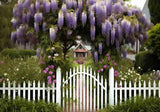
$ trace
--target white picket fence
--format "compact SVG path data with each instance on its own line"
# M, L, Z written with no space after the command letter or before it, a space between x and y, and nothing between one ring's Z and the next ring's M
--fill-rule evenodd
M61 70L59 67L56 71L56 84L54 84L50 87L46 87L48 86L43 82L38 81L38 82L33 81L33 82L27 81L29 82L25 82L22 84L18 84L15 82L10 82L10 81L6 83L4 81L2 87L0 87L0 93L8 95L8 99L12 97L14 100L16 96L19 96L25 98L29 100L38 100L42 99L48 102L51 102L58 103L63 106L65 112L66 111L80 111L84 110L91 111L95 111L107 107L107 104L112 105L116 105L120 102L122 102L129 98L137 96L137 95L142 96L145 98L151 96L156 97L160 97L160 81L158 84L154 81L155 82L148 81L150 82L145 82L145 80L142 84L140 81L138 85L135 84L137 83L132 84L131 82L128 83L125 81L118 83L114 81L114 70L112 67L109 71L109 81L108 86L110 88L107 88L107 79L102 76L101 76L91 68L87 67L82 66L78 67L72 69L63 76L62 75ZM118 87L120 83L121 87Z
M54 83L52 86L53 87L46 87L45 83L40 83L40 82L39 80L37 84L34 80L32 84L30 81L26 82L25 82L22 84L18 83L18 85L16 82L12 82L8 81L7 85L7 87L5 82L3 82L3 87L0 87L0 92L1 90L3 94L8 95L9 100L12 97L14 100L16 97L17 96L22 97L28 99L29 101L32 100L38 100L42 99L47 101L48 102L52 102L56 103L55 100L55 92L56 88ZM52 96L52 100L51 98Z

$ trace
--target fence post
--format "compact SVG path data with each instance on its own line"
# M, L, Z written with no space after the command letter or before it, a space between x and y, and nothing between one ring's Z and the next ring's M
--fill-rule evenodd
M109 69L109 105L114 105L114 71L113 67Z
M56 104L57 102L60 106L61 104L61 68L59 66L56 71Z

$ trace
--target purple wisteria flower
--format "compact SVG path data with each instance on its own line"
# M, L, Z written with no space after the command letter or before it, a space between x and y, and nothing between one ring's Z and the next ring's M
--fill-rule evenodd
M118 51L120 48L120 44L119 40L116 40L116 50Z
M58 27L61 29L64 23L64 16L62 10L60 10L58 14Z
M58 9L58 7L57 0L51 0L51 3L50 3L52 11L54 11Z
M39 59L40 57L40 53L41 51L39 47L36 51L36 54Z
M71 9L73 5L73 0L66 0L66 3L67 9Z
M84 27L87 21L87 15L85 11L83 11L82 14L82 24Z
M35 7L37 11L40 9L40 4L39 0L36 0Z
M91 40L94 41L95 39L95 26L91 26L90 31Z
M125 49L123 52L123 57L126 58L127 56L127 51Z
M73 8L75 8L76 10L77 6L77 1L75 0L73 2Z
M45 10L48 14L50 12L50 8L51 6L49 1L47 0L45 3Z
M37 23L41 23L41 22L43 18L43 17L42 13L39 13L39 12L35 14L34 17L34 21Z
M55 75L51 76L54 78L55 78Z
M68 30L67 32L67 36L70 36L72 34L72 30Z
M29 6L31 2L31 0L25 0L23 4L24 9L25 8L29 7Z
M77 17L75 12L69 12L71 13L67 12L65 17L67 25L68 28L72 28L75 29L77 24Z
M132 16L132 11L130 10L127 12L128 16Z
M120 26L118 26L118 38L120 43L121 43L123 38L122 31Z
M45 32L46 30L46 26L48 25L44 22L42 26L42 31Z
M66 14L67 10L66 4L63 4L61 9L64 14Z
M50 40L53 41L55 40L57 31L57 27L53 28L50 28Z
M99 43L99 47L98 51L101 55L102 53L102 43Z
M97 2L95 1L97 0L89 0L89 4L92 5Z
M26 22L29 23L31 18L31 13L29 12L27 12L26 18Z
M22 23L24 24L26 21L26 15L27 14L23 13L22 18Z
M81 10L82 10L82 4L83 4L82 0L78 0L78 9Z
M112 30L112 25L110 21L108 20L104 21L106 22L106 27L107 31L106 32L106 36L109 37L110 36L111 28Z
M36 32L39 32L39 24L38 23L34 23L34 28Z
M29 12L30 12L33 17L35 12L34 8L34 4L32 3L29 8Z
M139 39L142 43L143 40L143 36L144 35L140 34Z
M95 63L98 63L98 53L96 51L94 54L94 59Z
M115 39L115 28L112 28L111 33L111 43L113 46Z
M113 4L113 12L118 13L123 13L124 11L124 9L122 5L118 3L117 2L114 6Z
M11 35L11 39L12 43L15 43L16 42L17 32L15 31L16 32L12 32Z
M113 3L109 2L106 7L107 9L107 16L110 16L112 12L112 4Z

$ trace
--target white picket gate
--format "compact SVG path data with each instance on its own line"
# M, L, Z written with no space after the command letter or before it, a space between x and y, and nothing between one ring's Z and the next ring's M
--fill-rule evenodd
M160 80L159 83L148 81L150 82L139 82L137 86L136 83L132 84L131 82L128 83L125 81L118 83L114 81L114 70L112 67L109 71L109 79L108 87L110 88L107 88L107 79L106 79L102 76L101 76L95 71L88 67L85 67L81 65L80 67L75 67L77 68L70 69L70 71L65 74L62 74L61 69L57 67L56 74L56 84L54 84L50 87L46 87L48 86L43 82L38 81L38 82L33 81L33 82L27 81L29 82L24 82L23 84L19 84L15 82L10 82L9 80L6 84L4 81L2 85L0 88L0 94L4 94L8 95L8 98L13 98L14 100L16 96L19 96L25 98L29 100L37 100L42 99L48 102L50 102L59 103L64 109L64 111L71 112L91 111L93 112L100 109L108 107L107 106L107 104L112 105L117 105L117 103L122 102L129 98L134 97L138 95L144 97L144 98L153 96L154 97L160 97ZM108 74L104 74L104 75L108 75ZM119 84L121 85L119 88Z
M107 106L107 79L104 79L103 76L99 76L99 73L97 73L90 68L86 68L81 65L80 67L74 68L68 72L67 72L65 77L63 77L63 85L62 83L63 89L63 103L64 111L75 112L75 111L80 112L85 111L89 112L90 111L92 112L103 108ZM65 89L66 88L68 89Z

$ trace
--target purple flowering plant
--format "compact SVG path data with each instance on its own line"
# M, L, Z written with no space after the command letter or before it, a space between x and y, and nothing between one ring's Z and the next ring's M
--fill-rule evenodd
M114 59L113 61L109 53L107 53L104 58L100 60L96 63L95 64L96 69L99 74L106 74L104 73L108 72L108 70L112 67L114 68L115 74L114 72L115 80L118 76L119 75L117 70L116 69L117 64Z

